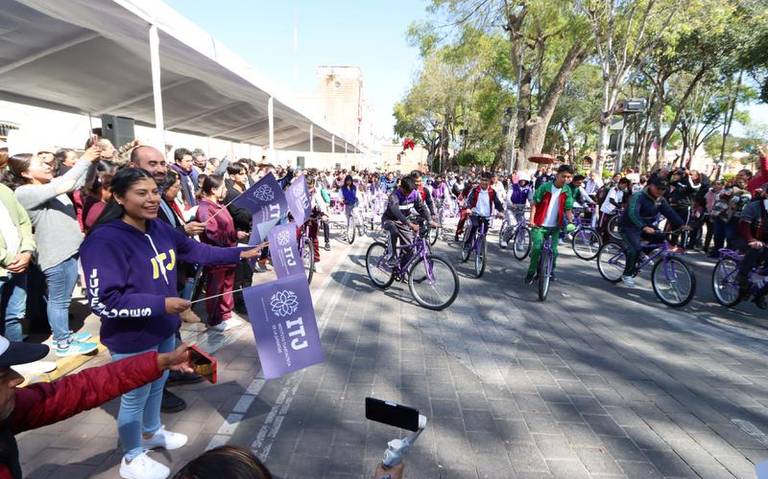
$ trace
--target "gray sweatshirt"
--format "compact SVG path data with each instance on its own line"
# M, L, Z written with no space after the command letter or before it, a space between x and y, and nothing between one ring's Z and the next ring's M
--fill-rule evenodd
M36 185L29 184L18 187L14 192L20 204L27 210L33 225L38 254L37 261L40 267L44 271L61 263L77 253L82 242L83 237L74 206L66 193L56 194L62 189L62 185L71 185L67 191L74 191L83 184L91 160L80 160L66 173L46 184Z

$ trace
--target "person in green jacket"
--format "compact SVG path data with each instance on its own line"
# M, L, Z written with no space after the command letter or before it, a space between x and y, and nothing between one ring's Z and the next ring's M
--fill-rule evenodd
M16 199L12 190L0 183L0 301L5 312L3 336L14 342L21 342L23 338L22 329L22 321L26 314L27 284L27 271L36 247L30 219L26 211Z

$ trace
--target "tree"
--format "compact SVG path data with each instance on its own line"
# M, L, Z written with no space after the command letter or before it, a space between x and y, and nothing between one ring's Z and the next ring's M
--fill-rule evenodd
M583 17L576 12L570 0L433 0L431 10L436 13L444 13L451 21L448 28L471 24L489 34L503 33L507 40L509 61L513 68L511 78L517 89L516 115L510 117L507 150L513 149L517 135L521 132L521 149L524 157L515 167L522 168L526 167L525 157L541 152L544 145L546 131L558 102L573 71L586 59L591 47L588 26ZM500 111L506 108L499 104Z
M610 119L616 111L619 94L640 62L657 41L664 25L668 25L674 16L675 10L682 2L675 0L576 0L576 6L588 17L594 38L597 54L597 59L602 71L602 79L601 112L599 120L600 131L598 139L597 156L594 162L594 172L601 172L608 144Z

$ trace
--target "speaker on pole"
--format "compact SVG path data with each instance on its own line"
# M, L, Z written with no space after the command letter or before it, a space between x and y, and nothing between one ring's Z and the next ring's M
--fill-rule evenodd
M119 148L124 145L133 141L135 137L134 126L134 119L105 114L101 116L102 126L102 138L109 139L115 148Z

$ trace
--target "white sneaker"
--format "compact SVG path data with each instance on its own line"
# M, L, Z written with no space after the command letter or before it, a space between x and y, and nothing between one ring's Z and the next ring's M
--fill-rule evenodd
M142 437L142 447L148 449L163 448L170 451L183 447L188 442L188 437L184 434L167 431L164 426L161 426L149 440Z
M24 376L32 376L34 375L48 373L55 370L57 367L56 362L52 361L36 361L34 362L25 364L21 364L12 366L15 371Z
M634 288L636 287L636 283L634 278L630 276L622 276L621 280L624 285L630 288Z
M229 319L224 322L228 323L230 328L233 328L238 327L244 324L245 323L239 316L234 313L233 312Z
M148 451L145 451L128 463L123 456L119 470L120 477L124 479L166 479L170 474L170 469L164 465L148 457Z
M313 270L315 273L322 274L323 272L322 268L317 264L313 264Z

